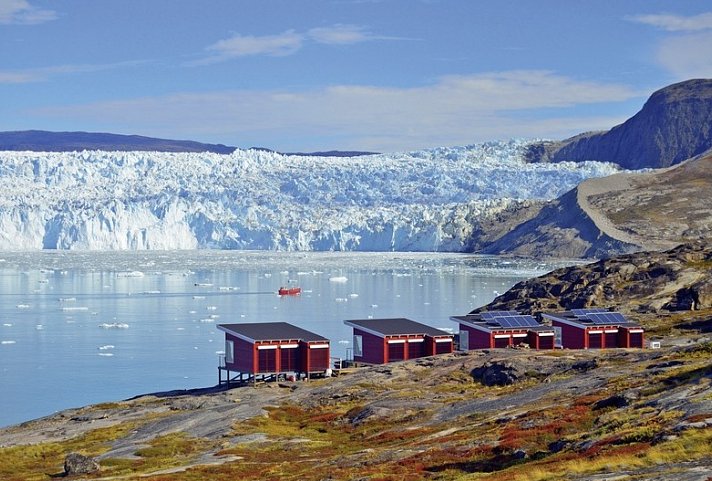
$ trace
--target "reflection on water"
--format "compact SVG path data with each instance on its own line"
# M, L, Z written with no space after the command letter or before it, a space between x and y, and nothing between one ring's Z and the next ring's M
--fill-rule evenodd
M223 349L223 334L214 327L218 323L286 321L331 338L333 356L345 356L352 335L342 320L371 317L407 317L440 328L455 329L449 315L461 314L486 303L518 281L557 267L528 261L447 254L417 253L292 253L217 251L183 252L120 252L92 253L56 252L8 253L0 254L0 363L0 426L16 423L69 407L126 398L141 393L208 386L216 384L218 355ZM300 297L280 297L275 293L281 285L299 285L304 290Z

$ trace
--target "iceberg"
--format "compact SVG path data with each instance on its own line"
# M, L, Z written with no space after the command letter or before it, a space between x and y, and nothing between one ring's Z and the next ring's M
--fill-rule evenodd
M587 178L610 175L619 169L614 164L594 162L543 164L527 164L522 155L529 141L516 140L356 157L287 156L269 151L237 150L231 154L85 151L81 152L0 152L0 250L72 249L77 250L215 249L264 249L290 251L466 251L476 219L483 219L530 200L553 199ZM119 277L140 277L141 271L117 273Z

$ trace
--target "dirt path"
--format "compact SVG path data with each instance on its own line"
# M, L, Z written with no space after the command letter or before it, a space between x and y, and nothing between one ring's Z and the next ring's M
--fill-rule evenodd
M640 174L619 173L608 177L601 178L589 179L581 183L577 189L577 202L581 208L601 231L614 239L627 243L640 246L645 250L657 250L664 246L659 245L655 243L617 228L615 224L602 212L589 202L589 197L600 194L628 190L633 187L632 180L635 178L640 178Z

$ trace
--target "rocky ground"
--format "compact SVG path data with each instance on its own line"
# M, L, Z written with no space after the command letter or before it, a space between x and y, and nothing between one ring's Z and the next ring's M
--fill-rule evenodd
M707 480L712 466L708 450L712 439L712 344L695 333L681 345L656 350L562 351L495 350L459 353L357 370L320 381L260 385L215 392L210 390L149 395L130 400L72 410L0 431L0 477L4 480L48 479L63 472L63 458L76 451L99 462L100 470L82 476L93 479L357 479L361 480L450 479L598 479L648 479Z
M712 308L712 244L701 241L681 245L664 252L642 252L606 259L585 265L558 269L542 276L521 282L486 306L486 310L513 309L528 313L590 307L604 307L617 309L626 312L634 312L652 327L660 323L674 323L677 313L701 323L712 322L709 312Z

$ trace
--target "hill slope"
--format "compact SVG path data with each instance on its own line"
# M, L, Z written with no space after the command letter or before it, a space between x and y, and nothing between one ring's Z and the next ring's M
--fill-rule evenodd
M583 134L560 142L540 143L532 146L527 154L530 161L574 161L593 160L613 162L627 169L657 168L670 166L702 153L712 148L712 79L694 79L671 85L655 92L635 116L606 132Z
M506 234L482 249L484 253L569 257L606 257L621 253L669 248L682 242L712 237L712 152L673 167L648 173L622 173L603 178L585 180L577 187L547 205L533 218L526 222L518 224Z

